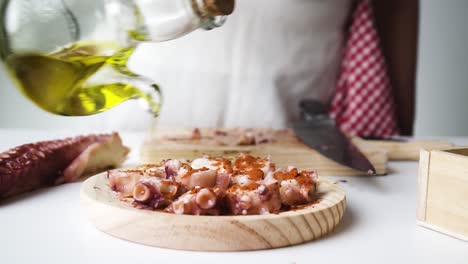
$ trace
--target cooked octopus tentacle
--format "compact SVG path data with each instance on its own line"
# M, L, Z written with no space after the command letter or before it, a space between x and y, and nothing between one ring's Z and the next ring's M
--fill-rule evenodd
M224 196L224 192L218 188L204 188L202 189L195 189L185 193L168 206L165 211L177 214L200 215L220 215L223 207L222 200Z
M109 184L111 189L119 194L121 198L127 198L133 196L133 190L134 186L138 183L142 175L138 170L118 171L108 171L107 176L109 180Z
M280 195L282 203L289 206L304 204L310 202L314 199L313 195L316 189L316 185L317 175L315 171L307 170L299 172L296 168L288 168L288 171L278 171L273 174L273 177L279 182L280 186Z
M167 160L164 164L165 168L165 172L167 176L168 177L172 177L176 176L178 172L182 165L182 163L178 160Z
M133 191L133 197L137 202L144 203L149 202L153 197L155 193L154 189L149 185L145 183L138 183L134 186Z
M315 171L308 170L300 171L293 167L277 170L274 163L269 160L241 154L232 164L228 159L205 157L195 160L190 163L185 163L175 160L168 160L159 165L148 165L140 166L137 170L119 171L109 174L111 188L119 192L122 197L134 197L134 205L144 208L155 209L165 208L165 211L178 214L203 215L217 215L221 214L244 215L277 213L284 208L305 204L313 201L316 188L317 176Z
M215 186L223 190L229 189L228 188L231 183L231 174L225 173L218 173L217 175L216 182Z
M175 177L176 181L180 182L188 191L196 187L203 188L212 188L216 186L220 187L222 189L227 189L228 186L231 180L232 167L230 161L226 159L214 158L201 158L194 160L189 164L182 164L179 168L178 173Z
M247 185L234 185L227 190L226 197L227 202L230 213L234 215L249 215L260 214L277 213L281 208L281 201L277 182L269 185L263 185L256 183Z
M216 183L217 173L216 171L212 170L203 170L202 168L202 170L192 173L190 177L190 181L188 187L190 189L192 189L196 187L205 188L210 188L214 187Z
M82 136L60 140L47 141L24 145L11 149L0 154L0 199L16 195L37 189L42 187L56 185L69 182L77 181L81 176L96 172L120 165L126 157L130 149L123 146L120 137L116 132L112 134Z
M200 208L205 209L211 209L215 207L217 199L217 197L215 193L209 189L205 189L207 188L201 190L196 194L195 201Z

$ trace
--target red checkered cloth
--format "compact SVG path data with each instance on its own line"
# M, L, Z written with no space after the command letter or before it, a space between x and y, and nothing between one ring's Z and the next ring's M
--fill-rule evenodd
M330 108L330 115L341 130L350 134L364 137L383 138L399 135L395 112L395 104L384 58L375 26L372 7L368 0L360 1L354 13L342 64L341 74L338 80L337 89Z

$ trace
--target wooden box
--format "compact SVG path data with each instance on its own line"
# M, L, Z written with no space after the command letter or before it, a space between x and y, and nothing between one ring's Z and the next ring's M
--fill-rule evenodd
M436 150L430 151L422 150L420 154L419 176L418 213L417 211L418 222L420 225L466 241L468 241L468 148L457 148L446 150Z

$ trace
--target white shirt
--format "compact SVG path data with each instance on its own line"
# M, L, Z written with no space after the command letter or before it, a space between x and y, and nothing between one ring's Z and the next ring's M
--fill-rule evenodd
M350 0L237 0L236 10L224 26L209 32L198 31L176 40L162 43L142 45L135 56L136 61L130 64L136 71L154 79L163 89L165 99L158 125L162 126L195 127L283 127L298 117L298 101L304 98L315 98L327 103L331 99L339 72L345 20L347 18Z

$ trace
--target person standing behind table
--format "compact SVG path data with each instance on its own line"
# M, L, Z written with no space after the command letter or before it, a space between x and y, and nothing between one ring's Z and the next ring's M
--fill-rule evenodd
M351 0L237 0L236 9L222 28L209 32L196 32L174 41L152 44L145 44L140 47L130 65L138 72L153 78L162 87L165 99L157 125L164 127L272 127L277 128L286 127L299 118L298 104L301 99L312 98L328 104L333 96L340 67L349 17L354 4ZM147 128L151 121L149 116L138 118L131 117L136 110L127 105L120 108L115 119L108 120L114 127L133 128ZM382 24L384 29L390 28L389 24ZM401 7L403 0L396 0ZM410 105L413 99L407 98Z

